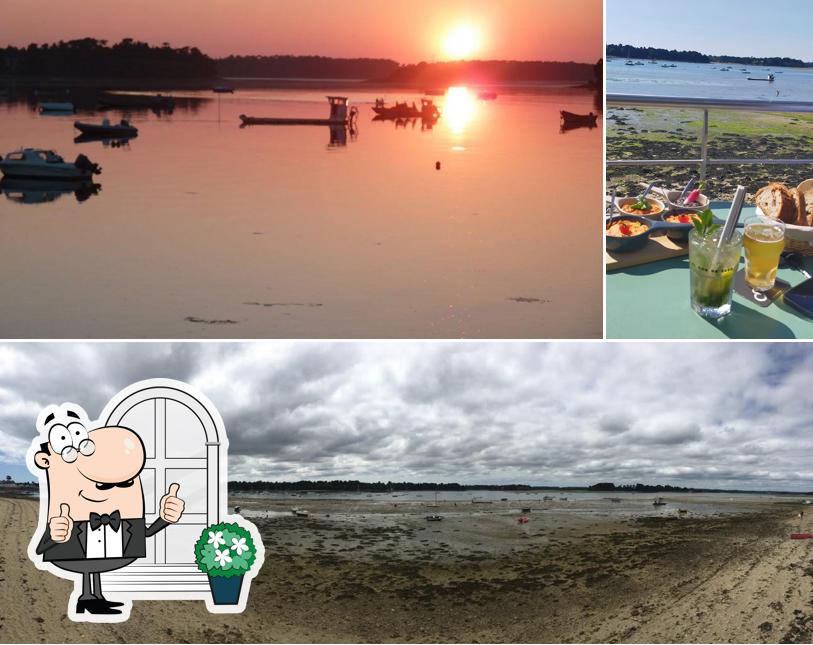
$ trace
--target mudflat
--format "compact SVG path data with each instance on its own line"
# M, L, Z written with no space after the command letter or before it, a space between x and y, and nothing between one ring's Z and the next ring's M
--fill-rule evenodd
M344 500L309 501L310 518L289 514L290 500L247 498L233 498L260 528L266 547L266 564L254 582L246 613L234 616L209 615L201 602L135 602L129 622L111 625L74 624L64 615L71 584L36 569L27 559L26 548L37 522L36 500L0 497L0 526L6 527L0 553L0 641L7 642L79 641L84 642L606 642L809 642L813 634L813 570L809 540L789 540L790 532L799 529L799 500L739 503L728 512L710 515L620 515L601 513L574 516L535 508L527 524L517 524L517 514L496 505L486 509L443 503L426 511L426 504L370 505ZM445 515L442 522L427 522L424 515L431 511Z

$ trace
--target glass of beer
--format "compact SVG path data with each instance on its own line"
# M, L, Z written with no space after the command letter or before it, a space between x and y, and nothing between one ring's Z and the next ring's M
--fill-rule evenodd
M746 282L753 290L761 292L767 291L773 288L781 253L784 247L785 224L781 221L756 216L746 220L745 224L743 245L744 249L746 271L745 276Z

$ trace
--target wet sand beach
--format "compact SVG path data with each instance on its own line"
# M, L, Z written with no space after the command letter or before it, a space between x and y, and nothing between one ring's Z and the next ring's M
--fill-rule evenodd
M292 499L249 496L231 499L260 527L266 547L266 564L254 583L247 610L243 616L211 616L200 602L136 602L128 623L106 626L72 624L64 614L70 585L34 568L24 552L36 522L36 501L0 497L0 524L11 528L0 555L0 637L1 641L164 642L354 642L809 642L813 634L813 571L809 541L789 541L788 534L799 527L800 500L768 498L720 502L724 512L712 514L567 513L569 502L557 501L533 507L528 524L517 524L517 501L477 504L388 501L297 499L312 514L307 519L291 515ZM423 516L432 511L444 515L442 522L427 522ZM667 498L667 509L686 502Z
M610 108L607 113L607 159L695 159L700 157L700 142L703 114L700 110L623 108ZM810 128L813 114L785 114L749 113L715 110L710 112L709 141L709 155L713 158L791 159L809 157L807 153L813 144ZM708 168L708 194L714 199L732 199L738 183L747 187L750 198L761 187L775 180L794 187L812 175L807 166L728 165ZM699 166L646 166L642 167L607 167L608 187L617 186L620 195L640 192L639 182L658 180L658 185L675 188L684 185L690 177L698 175Z

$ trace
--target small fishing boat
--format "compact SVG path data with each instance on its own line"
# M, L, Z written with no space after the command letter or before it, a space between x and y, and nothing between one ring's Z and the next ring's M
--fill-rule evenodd
M654 506L658 507L659 506L665 506L666 504L661 497L659 497L654 500L653 505Z
M560 113L563 125L564 128L585 127L593 128L597 126L597 121L598 115L593 113L592 112L586 115L577 114L562 110Z
M748 79L746 80L752 81L773 82L774 82L775 78L774 74L770 74L766 77L748 77Z
M425 517L426 521L431 521L433 522L438 521L442 521L443 517L441 515L435 514L430 514L432 515L428 515Z
M42 178L59 179L87 179L101 172L101 168L82 154L78 155L74 162L66 162L61 156L50 150L28 148L8 153L0 162L0 171L7 177L38 179Z
M76 121L73 126L85 135L100 137L108 137L112 138L117 137L124 138L137 136L139 130L130 124L127 120L123 119L117 124L113 124L105 117L101 124L88 123Z
M212 91L219 94L233 94L235 90L233 87L227 86L215 86Z
M679 508L678 511L679 514L688 514L688 509Z
M302 509L296 508L296 507L291 509L292 514L299 517L309 517L309 511Z
M74 104L69 102L43 102L39 104L39 111L42 113L52 112L73 113L75 109Z
M376 114L383 119L405 119L418 118L431 120L439 118L440 112L431 99L421 99L421 105L420 109L416 106L414 102L410 106L405 102L401 103L397 102L394 106L386 107L380 99L372 109Z
M527 514L531 513L531 508L529 507L524 507L526 508L522 508L521 511L523 514Z
M254 117L240 114L241 126L262 125L352 125L356 118L358 111L356 107L348 107L348 97L328 96L330 108L330 114L327 119L286 117Z

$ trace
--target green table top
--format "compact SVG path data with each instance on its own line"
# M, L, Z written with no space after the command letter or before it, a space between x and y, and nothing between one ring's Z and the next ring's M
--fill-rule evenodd
M683 338L706 339L735 338L772 339L813 338L813 319L807 317L784 303L781 296L767 307L761 307L734 291L731 314L718 321L709 321L696 314L690 306L688 255L606 273L606 338ZM795 286L806 279L799 271L780 267L777 277ZM712 208L717 216L723 218L727 215L729 204L713 202ZM743 211L743 218L755 212L755 207L745 207ZM813 274L813 258L806 258L807 270Z

